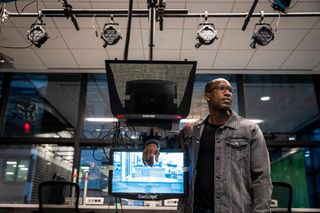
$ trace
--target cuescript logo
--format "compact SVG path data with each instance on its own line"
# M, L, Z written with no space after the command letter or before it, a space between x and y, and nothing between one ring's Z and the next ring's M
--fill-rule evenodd
M138 194L138 198L140 199L149 200L153 200L157 199L158 195L152 194Z
M157 116L153 114L142 114L142 117L145 118L154 118Z

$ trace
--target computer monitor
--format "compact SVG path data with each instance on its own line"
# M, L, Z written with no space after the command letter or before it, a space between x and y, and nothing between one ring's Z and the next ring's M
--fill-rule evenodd
M158 200L184 197L186 193L187 176L186 165L186 153L182 150L162 150L157 161L153 167L145 166L142 160L142 150L126 149L111 149L110 154L110 159L111 169L109 171L109 185L108 190L109 194L118 197L139 200Z

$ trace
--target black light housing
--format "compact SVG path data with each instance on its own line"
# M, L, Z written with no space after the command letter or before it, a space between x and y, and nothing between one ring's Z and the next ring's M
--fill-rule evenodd
M255 29L256 29L257 26L259 26L259 28L257 31L255 30L252 36L252 41L250 45L251 48L256 48L256 44L263 46L268 45L274 38L274 34L275 30L270 24L264 23L260 23L255 25Z
M261 17L259 23L256 23L254 27L252 38L252 41L250 45L251 48L256 48L256 44L263 46L268 45L274 38L274 34L276 30L276 28L267 23L265 23L263 22L264 16L264 11L261 11Z
M217 37L217 31L214 26L214 24L210 23L202 23L198 26L200 26L200 28L198 32L197 31L197 36L196 38L197 42L195 45L196 48L198 48L202 45L208 45L212 44L215 40L215 39L219 39Z
M103 46L104 48L108 45L113 45L117 43L122 37L120 33L114 26L114 24L106 23L104 26L103 30L101 34L101 37L104 41L105 42Z
M196 48L198 48L202 45L208 45L212 44L215 40L215 39L219 39L217 37L217 31L213 23L208 23L207 18L208 20L208 13L209 12L205 11L205 19L204 23L200 23L199 26L199 30L198 30L196 39L197 43L195 45Z
M36 21L32 24L30 28L27 32L27 39L31 42L37 47L40 48L42 44L44 44L47 40L49 37L47 33L43 28L42 26L45 26L45 24L41 18L40 16L39 16Z
M100 36L104 41L104 46L103 44L104 49L107 45L113 45L117 43L122 37L119 30L114 27L119 24L117 23L115 23L113 17L113 15L111 15L111 23L106 23L104 26Z
M292 0L275 0L271 3L271 7L275 10L279 11L283 13L286 13L288 8L290 7L291 1Z

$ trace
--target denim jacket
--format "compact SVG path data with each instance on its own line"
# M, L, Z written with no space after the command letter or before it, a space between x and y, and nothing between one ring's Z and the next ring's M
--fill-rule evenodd
M272 191L272 185L270 175L270 163L267 149L263 134L258 126L247 119L240 117L232 110L232 114L227 122L216 130L215 138L214 187L214 213L253 213L271 212L269 205ZM205 117L194 124L186 125L177 136L168 139L166 143L161 142L161 146L173 148L184 148L188 154L188 172L189 178L187 194L186 198L180 199L178 208L179 212L192 213L193 209L195 180L197 175L196 167L197 163L201 135L204 128Z

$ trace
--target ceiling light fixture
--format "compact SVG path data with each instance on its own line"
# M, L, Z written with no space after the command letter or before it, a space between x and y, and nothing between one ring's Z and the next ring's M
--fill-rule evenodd
M268 96L264 96L259 99L262 101L269 101L270 99L270 97Z
M274 38L274 34L276 30L276 28L275 28L269 24L263 22L264 17L264 13L265 12L261 11L261 17L259 23L256 23L254 27L252 38L252 41L250 45L251 48L256 48L256 44L263 46L268 45ZM259 28L258 30L256 29Z
M117 43L122 37L119 30L114 27L119 24L117 23L115 23L113 19L113 15L111 15L111 23L107 23L105 24L101 33L101 39L103 39L105 43L104 43L103 47L105 48L108 45L113 45Z
M299 0L297 0L292 4L291 5L291 0L272 0L274 1L269 0L271 4L271 7L275 10L283 13L287 13L289 9L291 9L295 6L298 1Z
M196 48L198 48L202 45L208 45L212 44L215 40L216 39L218 39L217 35L217 31L213 23L208 23L207 21L208 17L208 13L209 12L205 11L205 22L199 24L199 30L198 30L196 39L197 43L195 45Z
M44 29L43 26L47 25L42 21L41 15L40 13L38 17L36 20L31 26L29 30L28 32L27 30L27 39L33 44L37 47L40 48L42 44L44 44L47 40L49 37L47 33Z
M263 120L259 119L248 119L252 122L258 124L264 122Z

